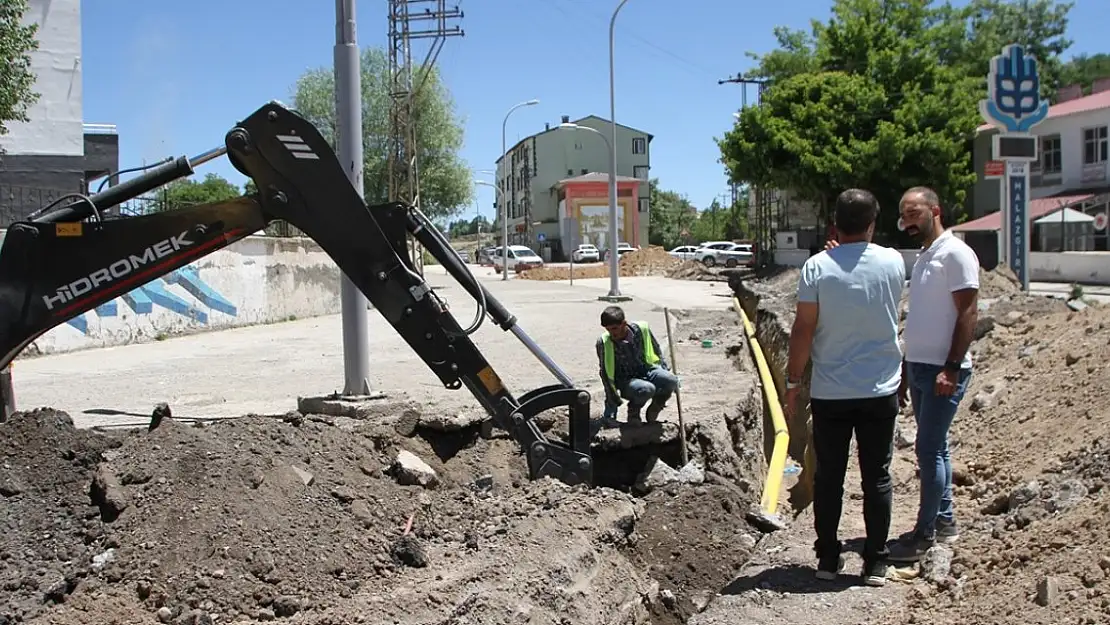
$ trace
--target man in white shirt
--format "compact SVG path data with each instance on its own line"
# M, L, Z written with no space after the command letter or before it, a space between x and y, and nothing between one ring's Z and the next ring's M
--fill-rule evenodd
M952 472L948 443L948 432L971 377L972 361L969 350L977 320L977 297L979 286L979 262L975 253L968 245L943 227L941 219L942 210L936 193L927 187L914 187L905 192L899 205L901 222L906 232L921 241L923 248L915 263L910 279L908 312L903 337L905 353L902 378L912 404L918 429L915 445L920 475L920 498L918 516L914 529L890 545L890 561L914 562L936 542L953 542L958 536L952 501Z

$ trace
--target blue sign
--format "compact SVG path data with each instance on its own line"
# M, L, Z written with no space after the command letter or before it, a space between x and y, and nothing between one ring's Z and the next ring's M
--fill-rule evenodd
M1010 228L1009 238L1011 254L1010 265L1023 287L1027 287L1027 262L1028 218L1027 205L1028 199L1027 194L1029 178L1026 164L1020 164L1025 171L1022 175L1015 175L1011 173L1008 177Z
M547 236L543 233L537 233L537 241L541 242L545 241L546 237Z
M1016 43L1003 48L1002 54L992 59L988 81L988 98L980 102L980 111L987 122L995 126L1004 133L1027 133L1047 116L1049 104L1040 98L1040 85L1037 59L1031 55L1026 54L1024 48Z

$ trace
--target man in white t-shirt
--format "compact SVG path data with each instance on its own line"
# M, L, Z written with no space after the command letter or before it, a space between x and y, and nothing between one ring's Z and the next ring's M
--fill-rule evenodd
M921 241L923 248L915 263L910 279L909 304L903 338L905 355L903 377L918 427L915 448L920 474L920 500L916 526L891 544L889 559L898 562L914 562L936 542L953 542L958 536L952 501L952 472L948 443L948 433L971 376L972 362L969 350L977 320L977 298L979 286L979 261L974 251L963 241L944 228L941 219L942 210L936 193L927 187L914 187L905 192L899 205L901 221L906 232Z

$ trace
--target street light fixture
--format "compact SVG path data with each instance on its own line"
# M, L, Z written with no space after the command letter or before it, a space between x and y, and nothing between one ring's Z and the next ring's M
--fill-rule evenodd
M608 295L598 299L606 301L626 301L631 298L621 295L619 288L619 260L617 250L619 242L618 224L616 172L614 159L610 159L609 184L609 255L610 290ZM559 125L559 129L580 130L595 133L603 139L609 149L610 155L614 154L613 143L606 137L604 133L594 128L573 123L566 122Z
M508 110L503 120L502 135L502 157L503 165L510 174L509 165L507 161L506 146L506 128L509 117L516 109L526 106L532 106L540 103L539 99L533 99L516 104ZM507 280L507 274L508 226L508 209L503 200L499 200L502 205L501 216L502 220L503 250L503 271L502 280Z
M492 187L495 191L495 195L498 199L499 204L504 204L504 192L498 185L484 180L476 179L473 181L476 185ZM502 250L503 259L502 268L502 273L507 274L507 262L508 248L507 243L503 243ZM503 280L507 280L507 277L503 276Z
M617 211L615 183L615 178L617 174L617 125L615 117L615 88L614 55L615 23L618 14L628 0L621 0L611 16L609 28L609 63L610 109L611 139L610 146L610 204L610 218L612 226L610 234L611 258L617 257L617 248L618 242L616 230L616 217ZM610 292L607 298L610 301L624 301L632 298L621 295L619 290L617 264L615 260L611 260L611 283Z

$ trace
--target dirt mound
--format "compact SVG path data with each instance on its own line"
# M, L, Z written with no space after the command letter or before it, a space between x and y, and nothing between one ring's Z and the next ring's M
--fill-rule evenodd
M119 443L91 432L74 429L72 420L64 413L44 409L14 414L7 423L0 423L0 586L0 623L13 623L28 620L56 603L60 603L78 583L83 573L93 565L93 558L111 546L102 531L101 509L92 504L90 489L102 453Z
M620 277L655 276L664 276L686 262L670 254L660 246L650 246L622 255L619 259ZM569 267L543 267L521 272L520 277L524 279L548 281L555 280L568 280L571 276ZM578 279L609 277L609 266L607 261L600 264L575 265L573 276Z
M949 582L939 592L919 595L916 609L930 612L924 622L995 623L1059 623L1059 614L1071 614L1078 623L1110 623L1110 417L1104 391L1110 384L1110 311L1096 306L1077 313L1010 310L995 317L993 305L985 312L995 323L977 345L977 365L971 386L952 430L953 455L957 463L957 514L964 525L964 538L956 549Z
M989 271L980 269L980 298L993 298L1022 293L1021 284L1012 270L1001 264Z

